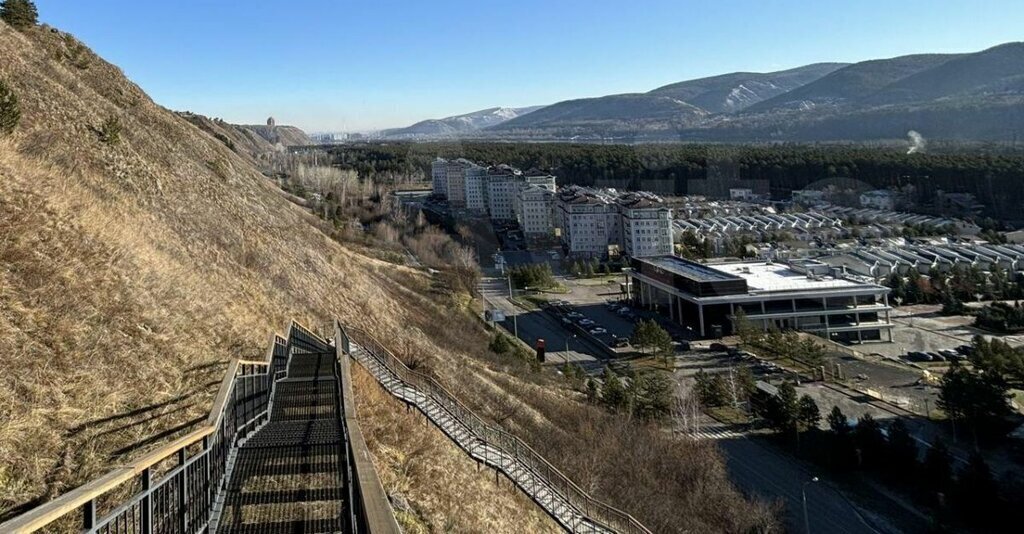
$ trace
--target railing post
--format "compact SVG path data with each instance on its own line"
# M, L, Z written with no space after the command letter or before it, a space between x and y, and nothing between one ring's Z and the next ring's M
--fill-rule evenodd
M179 527L179 532L183 533L187 532L188 521L187 512L187 485L188 479L187 475L188 469L185 465L186 459L186 448L184 447L178 451L178 465L182 468L180 474L178 493Z
M88 532L94 528L96 523L96 513L95 500L90 500L82 506L83 524L83 529Z
M150 490L152 486L151 475L151 470L147 468L141 472L141 488L143 492L143 496L141 502L141 528L143 534L152 534L152 521L153 517L152 510L152 495Z

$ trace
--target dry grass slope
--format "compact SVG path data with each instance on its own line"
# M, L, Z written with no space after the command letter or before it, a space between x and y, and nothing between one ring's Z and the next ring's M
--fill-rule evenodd
M597 495L632 512L656 531L678 530L743 532L771 522L767 508L743 500L728 483L713 447L674 441L577 402L570 392L545 386L541 375L510 376L504 363L483 356L488 337L481 324L453 310L451 294L437 278L361 255L326 237L317 218L286 200L246 157L185 119L155 104L120 72L67 35L43 27L19 34L0 22L0 76L19 94L23 116L18 132L0 144L0 366L0 518L96 476L122 457L140 454L160 440L185 431L208 411L210 396L230 356L260 357L266 334L293 316L314 325L336 317L385 339L396 353L435 375L482 414L516 432ZM400 426L372 430L387 483L406 494L426 530L513 531L520 520L530 529L550 527L518 494L485 506L492 496L479 485L493 475L482 471L477 480L460 465L452 446L411 428L403 439ZM113 116L125 126L118 144L103 144L95 130ZM408 424L393 402L371 406L372 418ZM449 477L438 480L430 462L453 466ZM356 395L372 397L377 386L361 382Z
M281 328L292 315L315 325L335 316L399 339L409 311L391 295L398 291L389 278L400 268L356 254L324 236L316 218L287 202L247 159L188 122L151 101L115 67L92 54L70 36L45 27L19 33L0 23L0 75L20 96L23 118L15 135L0 142L0 373L0 518L61 493L105 471L121 458L140 454L163 439L186 432L208 410L211 395L230 356L260 357L267 332ZM112 116L125 126L118 145L101 143L95 129Z

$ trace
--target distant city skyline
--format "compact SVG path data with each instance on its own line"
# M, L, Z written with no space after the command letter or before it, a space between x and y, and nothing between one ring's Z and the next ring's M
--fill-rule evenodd
M312 0L286 3L256 0L239 5L191 0L160 2L37 0L41 20L77 36L104 58L118 65L161 105L243 123L263 124L268 116L311 132L348 132L376 130L498 106L522 107L617 93L644 92L669 83L736 71L773 71L816 62L852 62L917 53L971 52L1023 38L1024 3L999 0L985 2L867 1L854 3L725 1L713 3L662 0L625 4L609 0L376 2L365 3Z

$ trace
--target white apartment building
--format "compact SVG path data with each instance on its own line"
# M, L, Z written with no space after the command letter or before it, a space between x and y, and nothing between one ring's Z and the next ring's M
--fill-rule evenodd
M563 247L569 255L581 257L602 257L609 254L609 247L617 245L619 240L617 220L618 216L616 207L611 196L605 192L573 186L561 190L558 194L556 206L556 219L560 228Z
M447 196L447 160L437 157L431 165L432 191L434 195L445 197Z
M540 185L527 185L520 188L517 195L517 219L526 239L537 239L552 236L554 232L553 212L555 203L555 191Z
M574 186L561 190L556 199L555 222L560 230L563 246L568 254L586 257L602 257L620 251L632 257L670 255L673 250L671 209L665 206L661 198L649 193L638 192L619 195L613 190L602 191Z
M452 208L467 208L466 193L466 183L465 174L467 169L471 167L473 163L465 159L460 158L456 160L447 162L446 169L447 196L449 204Z
M616 199L621 217L622 239L623 252L628 256L637 258L655 256L672 255L673 249L672 210L664 206L662 199L652 194L643 192L634 192L621 195Z
M487 200L488 196L487 177L487 168L482 166L472 164L465 169L465 193L466 209L480 213L485 213L488 207Z
M488 211L492 220L505 221L515 221L515 206L519 184L522 178L521 171L507 165L491 166L487 171L487 197Z

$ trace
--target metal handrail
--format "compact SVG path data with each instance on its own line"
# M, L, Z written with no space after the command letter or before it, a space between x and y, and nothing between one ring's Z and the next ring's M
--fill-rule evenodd
M583 516L610 529L626 533L651 534L650 530L629 514L592 497L519 438L500 428L489 425L462 403L434 378L410 369L371 334L359 328L352 327L339 332L344 336L341 342L344 352L351 354L349 334L383 366L396 377L425 393L480 440L514 457L543 479L551 490L557 493Z
M231 359L207 418L203 426L135 460L16 517L0 525L0 533L30 533L54 524L77 511L81 512L81 526L88 532L111 531L110 523L130 516L133 525L138 525L137 532L152 532L156 522L175 521L174 531L193 531L207 528L215 496L225 481L228 454L238 440L268 416L266 408L273 390L274 380L273 368L281 355L279 348L285 344L284 338L276 334L271 336L265 361ZM101 517L97 517L96 502L123 484L138 478L141 490ZM177 501L165 503L168 510L173 510L176 517L154 517L154 502L163 498ZM155 480L154 467L173 458L178 464ZM308 330L293 320L289 328L289 339L295 331L308 335ZM195 508L200 505L207 509L204 519ZM189 448L201 446L198 453L189 456Z

